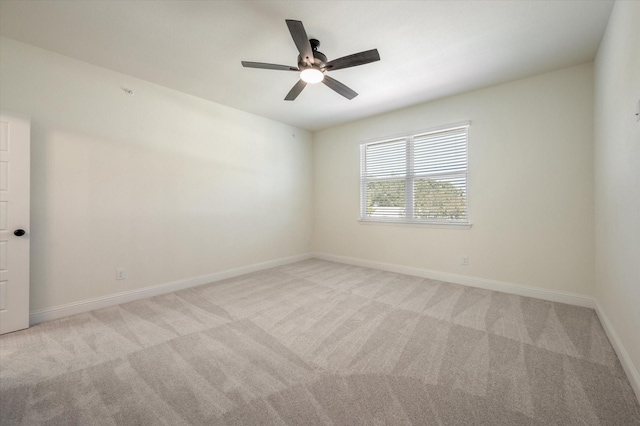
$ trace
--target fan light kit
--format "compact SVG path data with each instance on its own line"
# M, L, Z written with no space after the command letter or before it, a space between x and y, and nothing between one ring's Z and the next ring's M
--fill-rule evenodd
M266 63L243 61L241 62L244 67L287 71L295 71L300 73L300 79L293 87L284 99L288 101L294 101L307 84L313 84L321 82L339 94L350 100L359 95L350 88L325 74L327 72L361 65L381 60L377 49L369 50L328 61L326 56L317 50L320 44L318 40L308 38L302 22L294 20L285 20L294 42L299 52L298 59L298 67Z
M312 84L321 82L324 78L324 74L319 69L315 68L308 68L303 70L302 70L300 74L300 78L307 83Z

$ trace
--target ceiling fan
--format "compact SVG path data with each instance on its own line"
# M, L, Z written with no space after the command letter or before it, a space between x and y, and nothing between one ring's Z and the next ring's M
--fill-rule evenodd
M294 42L299 52L298 59L298 67L266 63L243 61L241 62L244 67L287 71L296 71L300 73L300 79L286 95L285 100L294 101L307 84L313 84L321 82L339 94L350 100L357 96L357 93L342 83L328 76L326 72L357 66L380 60L379 52L375 49L353 54L329 61L325 55L317 50L320 43L317 39L308 39L307 35L302 22L295 20L285 20Z

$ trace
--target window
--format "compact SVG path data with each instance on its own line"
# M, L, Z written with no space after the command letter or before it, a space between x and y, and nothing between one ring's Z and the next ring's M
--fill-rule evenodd
M450 224L468 224L467 191L467 138L469 122L449 127L396 138L365 143L361 145L361 220Z

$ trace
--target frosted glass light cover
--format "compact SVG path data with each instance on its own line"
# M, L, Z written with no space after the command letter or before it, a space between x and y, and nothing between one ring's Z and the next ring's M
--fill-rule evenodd
M324 74L320 70L313 68L309 68L303 70L300 74L301 79L307 83L312 84L321 82L324 78Z

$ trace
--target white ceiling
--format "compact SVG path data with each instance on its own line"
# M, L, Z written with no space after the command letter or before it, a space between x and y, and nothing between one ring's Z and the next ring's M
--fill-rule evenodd
M614 0L424 1L34 1L1 1L0 5L0 35L24 42L222 104L313 131L371 115L592 60L602 38ZM321 40L320 50L330 59L374 48L379 50L382 61L334 72L330 75L360 93L354 100L347 100L321 84L307 87L294 103L282 100L298 79L297 73L243 68L240 60L296 65L297 53L284 19L302 20L309 36Z

